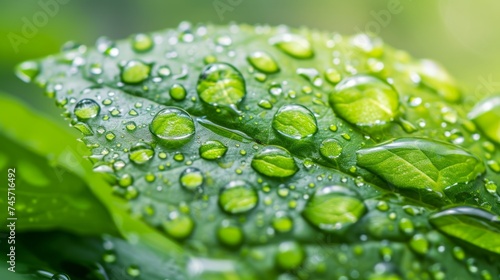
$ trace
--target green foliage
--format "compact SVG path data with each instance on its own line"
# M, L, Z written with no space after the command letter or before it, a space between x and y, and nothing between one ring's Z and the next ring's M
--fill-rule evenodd
M83 140L92 153L93 168L107 179L109 185L91 189L111 213L124 207L119 216L138 225L124 225L114 216L120 232L130 240L142 239L147 228L156 235L143 241L152 246L162 243L165 253L181 249L197 266L183 266L185 274L200 278L252 279L256 277L288 279L330 279L345 276L364 279L445 279L499 276L498 244L487 238L476 241L471 234L462 234L464 225L484 225L477 229L493 239L497 234L500 197L493 182L500 181L497 146L482 135L465 113L470 108L461 101L465 98L444 71L433 64L412 59L407 54L384 45L380 40L361 35L352 38L302 29L239 26L219 27L199 25L148 34L153 46L137 49L133 41L100 41L95 49L78 47L21 68L21 73L37 73L31 77L65 110L64 115L83 135ZM452 221L458 214L460 223L449 225L439 219L440 207L473 207L484 215L450 213ZM467 260L453 254L461 249ZM486 215L497 218L477 221ZM436 77L428 74L441 71Z

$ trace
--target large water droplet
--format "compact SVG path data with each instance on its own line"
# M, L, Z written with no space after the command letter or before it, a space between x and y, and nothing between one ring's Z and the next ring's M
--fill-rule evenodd
M330 94L329 98L330 104L336 113L343 118L353 124L360 126L372 126L385 124L394 120L398 113L399 103L399 98L398 94L392 86L377 78L366 75L356 75L345 79L335 86L335 90Z
M195 190L199 190L203 184L204 180L204 177L202 173L198 168L190 167L189 167L182 172L179 179L181 186L188 190L192 191Z
M301 265L305 258L305 252L301 246L301 245L294 241L287 241L279 244L278 251L276 255L276 263L279 268L286 270L291 270L296 268Z
M16 74L22 81L27 82L31 82L38 75L40 71L40 67L38 63L33 61L27 61L20 64L16 67Z
M176 239L183 239L188 237L192 233L195 226L194 221L188 215L180 213L176 211L172 211L169 215L166 221L162 223L163 228L168 235Z
M468 115L468 118L474 121L481 130L489 138L497 143L500 143L500 96L492 96L485 99L480 102L472 109Z
M151 146L145 143L138 143L131 148L129 154L129 159L133 162L137 164L144 164L150 160L154 155L154 151Z
M498 254L500 254L500 217L492 213L482 209L466 206L460 206L448 209L432 214L429 218L431 224L443 233L488 251Z
M279 133L284 136L288 138L300 140L311 136L315 134L318 129L316 119L312 112L305 107L301 105L284 105L277 111L273 118L272 127Z
M446 100L452 102L459 102L462 96L454 80L441 65L431 60L427 60L423 59L425 60L421 60L420 64L416 66L416 70L420 76L422 84L434 91L441 96Z
M299 169L295 162L295 161L291 154L285 149L281 147L275 146L268 146L256 154L252 160L251 165L255 170L262 174L270 177L283 178L291 176L295 174Z
M81 99L76 105L74 109L74 113L79 120L86 120L94 118L98 115L100 111L100 107L98 103L91 99Z
M208 160L215 160L220 158L224 156L228 149L228 147L224 145L224 144L217 140L210 140L212 141L207 141L202 144L199 149L199 153L202 158Z
M178 147L187 143L195 133L195 126L193 120L188 113L181 109L173 107L168 107L158 112L153 119L149 127L151 133L156 137L162 141L162 143L169 147Z
M139 60L129 60L121 70L121 79L124 83L131 84L137 84L142 82L148 79L151 70L151 66Z
M204 102L213 106L235 106L239 104L246 95L246 90L244 78L236 68L226 63L214 63L206 66L202 71L199 78L197 86L197 91L201 100Z
M258 201L258 195L255 189L251 185L244 181L239 180L237 181L233 181L226 185L222 190L219 196L219 204L224 211L233 214L237 214L246 212L252 209L257 205Z
M270 44L274 45L282 51L291 56L296 58L303 59L311 58L314 54L312 47L309 41L305 38L301 36L293 34L281 34L270 39Z
M328 186L317 191L307 204L302 214L310 223L325 231L331 232L343 230L350 225L356 223L360 217L364 215L366 211L365 205L355 192L341 186Z
M250 64L258 70L265 73L270 74L278 72L280 70L278 65L276 62L268 53L260 51L255 51L257 52L252 52L247 58Z
M224 244L225 245L233 247L236 246L240 245L243 241L244 237L242 229L238 226L234 224L233 224L228 220L223 220L220 226L217 231L217 236L220 242Z

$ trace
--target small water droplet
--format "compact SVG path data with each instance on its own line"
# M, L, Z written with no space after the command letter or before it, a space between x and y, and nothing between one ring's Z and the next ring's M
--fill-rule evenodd
M86 120L94 118L98 115L100 111L100 107L98 103L91 99L82 99L76 104L74 109L74 113L79 120Z
M343 230L352 224L356 223L366 212L366 207L362 201L355 192L341 186L328 186L317 190L313 197L308 202L302 214L310 223L325 231L331 232Z
M320 153L325 159L330 160L334 160L340 156L342 152L343 148L342 147L338 141L334 139L325 139L321 144L319 149Z
M142 52L146 52L152 49L154 43L150 35L141 33L132 37L132 42L131 42L133 50L140 53Z
M316 119L313 113L305 107L301 105L284 105L277 111L273 118L272 125L273 129L277 131L280 134L288 138L298 140L310 137L316 133L318 129Z
M193 120L188 113L181 109L174 107L167 107L167 108L160 110L153 119L149 127L150 132L164 144L168 147L178 147L187 143L195 133L195 126Z
M18 78L25 82L30 82L37 77L40 71L40 66L37 62L31 61L27 61L20 64L16 67L16 74Z
M150 73L151 69L151 66L139 60L130 60L122 67L121 72L121 79L123 83L130 84L137 84L142 82L149 78Z
M186 89L180 84L175 84L170 88L169 93L170 97L176 101L181 101L185 99L187 94Z
M210 140L212 141L207 141L202 144L199 149L199 153L202 158L208 160L215 160L223 157L226 153L228 149L228 147L224 145L224 144L217 140Z
M201 100L206 103L213 106L237 106L246 95L246 88L244 79L240 72L233 66L225 63L215 63L205 66L200 75L197 85L197 91Z
M278 72L280 70L278 65L276 62L268 53L260 51L255 51L257 52L252 52L247 58L247 59L252 66L258 70L265 73L270 74Z
M255 189L251 185L244 181L239 180L237 181L232 181L225 186L221 191L219 198L219 204L224 211L231 214L238 214L250 211L252 209L257 205L258 201L258 195Z
M278 232L289 232L293 227L293 220L283 211L281 211L276 213L272 221L272 225L274 229Z
M279 244L278 251L276 255L276 263L279 268L286 270L291 270L296 268L301 265L305 258L305 254L304 250L301 245L294 241L286 241Z
M225 245L232 247L238 246L243 242L244 236L242 229L238 226L232 223L228 220L223 220L217 231L217 236L220 242L224 244Z
M377 78L366 75L356 75L345 79L336 85L334 92L331 93L329 97L330 104L337 114L349 122L358 126L372 126L385 124L394 120L399 111L399 97L394 88L387 83Z
M275 146L268 146L257 153L252 159L251 166L258 172L269 177L284 178L294 175L299 169L294 159L290 153L285 149L281 147Z
M204 177L202 173L198 168L190 167L189 167L182 172L179 179L181 186L190 191L199 190L202 186L204 181Z
M270 39L270 44L275 46L282 51L287 54L295 58L301 59L305 59L313 57L314 53L311 45L309 41L305 38L301 36L293 34L281 34Z
M143 164L147 163L154 155L154 151L151 146L145 143L137 143L137 144L133 146L130 150L129 155L129 159L133 162L140 165Z

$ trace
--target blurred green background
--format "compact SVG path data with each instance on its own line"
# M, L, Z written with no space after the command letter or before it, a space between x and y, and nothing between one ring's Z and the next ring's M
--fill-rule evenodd
M13 67L22 61L52 54L58 52L62 44L70 40L89 45L93 45L98 36L105 35L113 39L120 39L134 33L176 27L182 21L222 24L230 22L273 25L284 24L295 27L306 26L312 28L349 34L365 31L376 33L392 46L406 50L415 57L434 59L442 64L465 86L471 91L491 92L500 90L500 33L498 29L500 25L500 0L440 0L377 0L363 1L319 0L315 1L289 0L149 0L142 1L132 0L99 1L93 0L82 1L72 0L21 0L17 1L2 1L0 12L0 33L1 37L0 54L1 61L0 72L2 79L0 90L16 95L54 116L58 114L52 107L52 101L44 97L35 86L22 83L13 74ZM31 23L35 26L31 29L25 27Z

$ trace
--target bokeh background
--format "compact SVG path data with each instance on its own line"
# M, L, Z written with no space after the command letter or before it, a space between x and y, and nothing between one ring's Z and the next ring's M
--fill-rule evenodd
M62 44L70 40L92 46L99 36L105 35L113 39L120 39L135 33L175 27L183 21L223 24L230 22L274 25L285 24L295 27L306 26L312 28L349 34L365 31L376 33L392 46L406 50L415 57L434 59L444 65L468 91L500 92L500 1L494 0L367 0L363 1L327 0L306 1L300 0L120 0L107 1L89 0L84 1L70 0L28 0L8 1L2 0L0 6L0 73L1 77L0 90L20 97L56 119L59 112L53 108L52 101L44 97L36 87L19 81L13 74L13 67L22 61L52 54L58 52ZM27 21L34 23L36 29L28 38L22 34ZM40 16L40 11L44 12L44 5L58 3L46 19Z

